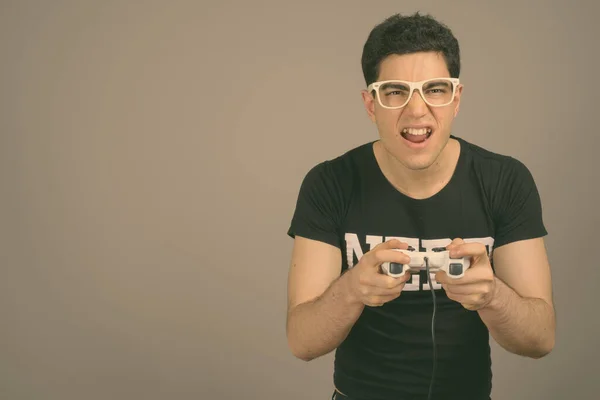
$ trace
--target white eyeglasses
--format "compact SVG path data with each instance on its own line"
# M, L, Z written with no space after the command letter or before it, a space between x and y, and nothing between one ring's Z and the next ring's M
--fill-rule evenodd
M410 100L415 90L419 92L425 103L433 107L440 107L448 105L454 100L456 89L459 84L459 78L435 78L417 82L404 81L400 80L388 80L375 82L369 85L367 89L370 93L375 90L377 99L382 107L388 109L398 109L404 107Z

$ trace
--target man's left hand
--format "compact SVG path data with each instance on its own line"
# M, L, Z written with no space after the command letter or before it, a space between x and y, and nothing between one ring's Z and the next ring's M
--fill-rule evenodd
M465 309L474 311L485 307L490 303L494 296L496 287L495 277L493 272L485 245L478 243L466 243L460 238L454 240L445 248L450 251L451 258L459 258L464 257L470 259L470 266L461 278L453 278L449 276L443 271L437 272L435 276L436 281L441 284L447 295L451 299L460 303Z

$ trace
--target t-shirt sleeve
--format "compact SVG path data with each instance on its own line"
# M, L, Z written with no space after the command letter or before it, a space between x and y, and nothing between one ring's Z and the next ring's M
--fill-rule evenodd
M543 219L541 199L534 179L529 169L522 162L510 157L510 162L503 170L499 177L497 191L497 203L495 248L512 242L546 236L547 232Z
M296 206L288 231L288 235L293 238L299 236L327 243L341 249L342 242L341 231L342 212L344 201L343 189L339 178L333 171L331 161L326 161L315 166L307 173L302 182L297 199Z

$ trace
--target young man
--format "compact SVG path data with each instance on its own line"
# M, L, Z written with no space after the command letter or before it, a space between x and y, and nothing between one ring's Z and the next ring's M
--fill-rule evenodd
M307 361L335 351L335 399L490 399L491 386L490 334L506 351L537 359L549 353L554 346L555 326L549 266L543 238L546 234L537 187L528 169L516 159L491 152L451 134L452 123L459 110L461 96L459 44L449 29L433 18L417 14L410 16L394 15L373 29L364 47L362 63L367 89L362 94L367 113L378 129L380 138L312 167L303 180L288 234L295 239L289 275L287 333L290 349L296 357ZM397 250L411 247L416 251L449 250L452 258L466 257L472 262L462 278L452 278L444 272L414 272L397 279L382 273L381 264L385 262L408 263L411 257Z

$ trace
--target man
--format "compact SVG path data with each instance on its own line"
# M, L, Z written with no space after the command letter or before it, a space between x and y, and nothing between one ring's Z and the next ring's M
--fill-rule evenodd
M334 394L335 399L490 399L492 379L489 334L507 351L536 359L548 354L554 346L555 326L549 266L543 238L546 234L537 187L528 169L516 159L489 151L451 134L452 123L458 112L463 87L459 80L460 65L459 44L447 26L419 13L409 16L394 15L373 29L363 49L362 65L367 88L362 94L367 113L378 129L380 138L313 167L303 180L288 235L295 237L288 284L287 338L293 355L307 361L335 351ZM442 271L408 273L398 279L382 273L381 264L385 262L408 263L411 257L397 250L410 248L416 251L449 250L451 257L466 257L472 262L462 278L453 278Z

